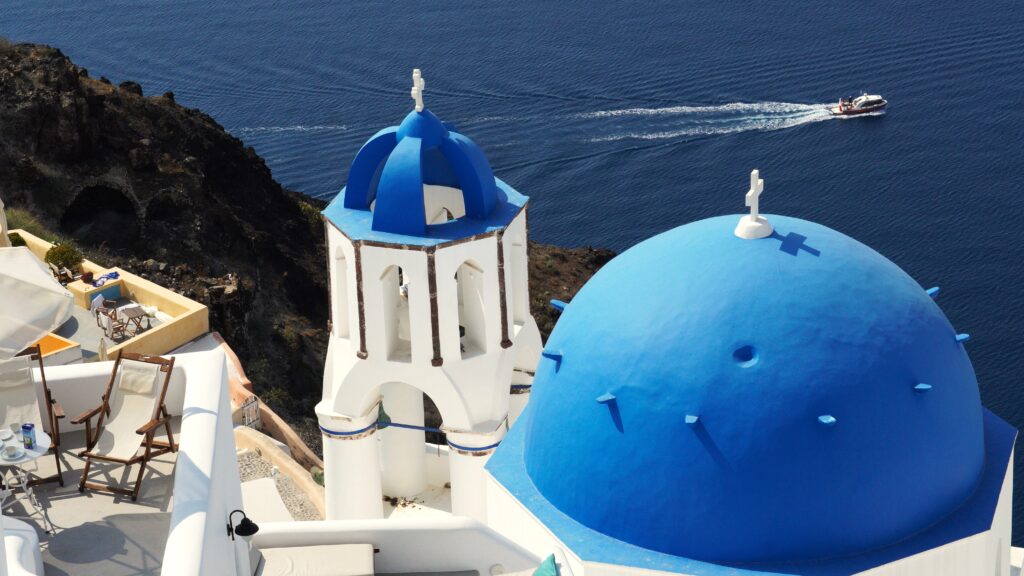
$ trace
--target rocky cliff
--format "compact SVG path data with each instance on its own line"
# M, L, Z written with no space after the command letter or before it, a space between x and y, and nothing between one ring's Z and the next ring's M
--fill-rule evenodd
M10 43L0 40L0 195L9 206L29 211L55 233L75 240L93 260L135 271L210 306L212 328L221 332L238 354L262 398L293 419L299 429L319 395L326 344L327 290L320 206L279 186L261 157L202 112L177 104L172 93L147 96L139 84L96 79L53 47ZM556 319L546 303L551 297L567 300L612 255L609 251L530 246L532 299L543 334L547 334Z

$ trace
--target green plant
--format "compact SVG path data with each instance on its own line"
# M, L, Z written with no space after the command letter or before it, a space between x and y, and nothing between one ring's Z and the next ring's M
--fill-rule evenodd
M312 466L309 471L312 477L315 482L321 486L324 486L324 473L322 469L316 466Z
M8 236L10 243L11 247L26 246L26 242L19 234L15 233L9 233Z
M60 244L55 245L47 251L44 260L58 267L76 270L84 259L82 253L70 242L65 242Z
M287 411L293 401L288 391L278 386L274 386L259 394L261 401L275 411L282 410Z
M312 230L317 233L321 232L323 228L323 222L320 210L311 204L302 200L297 201L301 212L306 219Z

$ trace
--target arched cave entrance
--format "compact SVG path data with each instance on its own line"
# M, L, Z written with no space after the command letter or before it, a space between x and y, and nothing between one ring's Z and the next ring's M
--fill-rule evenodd
M83 244L98 246L104 244L115 248L133 244L138 239L140 228L134 203L121 191L105 185L94 185L82 189L68 207L60 221L60 228L62 232L73 237Z

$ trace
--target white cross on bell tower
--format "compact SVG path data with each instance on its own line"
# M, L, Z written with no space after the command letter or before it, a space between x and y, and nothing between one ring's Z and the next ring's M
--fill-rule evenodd
M734 232L737 237L745 239L760 239L771 235L773 231L772 225L763 217L759 213L759 198L763 190L764 182L759 176L759 172L756 168L750 175L750 187L745 197L745 205L750 207L750 214L741 216Z
M411 96L415 102L415 110L418 112L422 112L424 108L423 97L423 91L425 87L425 81L422 76L420 69L414 69L412 74L413 82L413 86L411 92Z

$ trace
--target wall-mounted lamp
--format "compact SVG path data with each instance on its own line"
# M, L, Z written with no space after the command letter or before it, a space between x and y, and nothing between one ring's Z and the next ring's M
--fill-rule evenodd
M244 537L251 536L258 532L259 526L249 519L241 509L230 512L227 527L227 532L231 539L235 541L235 534ZM243 513L243 518L236 526L232 526L232 516L237 513Z

